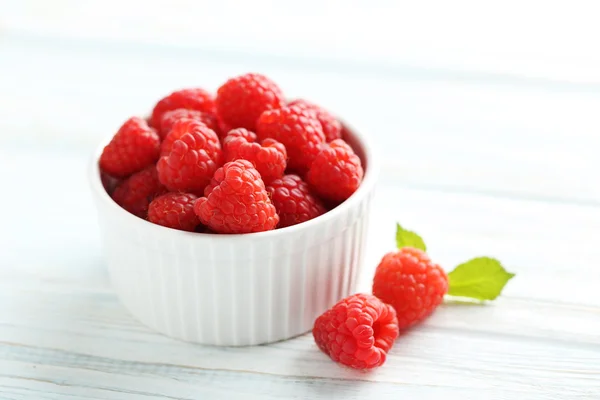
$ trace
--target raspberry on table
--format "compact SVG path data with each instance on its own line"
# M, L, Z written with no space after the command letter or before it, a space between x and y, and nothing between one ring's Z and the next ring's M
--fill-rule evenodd
M207 150L209 153L213 153L217 151L217 148L221 150L221 146L217 134L210 128L203 123L195 119L181 118L175 122L171 128L169 133L163 140L160 147L160 152L161 156L168 155L172 148L174 142L190 131L195 131L205 138Z
M443 300L448 288L448 279L446 274L440 266L432 262L426 253L421 250L410 247L404 247L397 251L386 254L377 267L373 281L373 294L395 308L400 329L409 327L429 316Z
M132 117L123 124L107 146L103 150L99 163L101 170L108 174L118 178L124 178L156 162L160 151L160 139L157 133L151 128L147 124L142 118L136 117Z
M289 174L273 181L267 186L267 190L270 194L272 203L274 204L280 219L278 227L281 228L298 224L317 217L326 212L326 209L320 200L312 194L307 183L303 181L300 176Z
M355 369L368 369L380 366L385 362L387 353L393 345L399 333L395 310L374 296L367 294L355 294L340 301L327 311L316 319L312 333L318 347L335 361Z
M314 160L307 174L307 180L315 192L324 199L334 202L342 202L352 195L360 185L364 174L360 159L346 142L341 139L337 139L324 146Z
M198 197L190 193L172 192L157 197L150 203L148 211L148 220L153 223L174 229L192 232L199 224L199 220L194 211L194 203Z
M159 133L161 140L165 138L171 130L174 123L180 119L193 119L203 123L209 128L219 135L219 128L215 114L200 111L181 108L166 112L162 115Z
M176 122L162 144L162 154L157 164L159 181L172 191L184 191L201 195L204 189L217 169L222 163L222 151L216 134L202 123L194 120L183 119Z
M271 138L277 140L285 146L289 158L288 163L288 167L302 174L308 169L319 152L319 147L325 140L321 124L317 119L314 112L298 106L292 106L266 111L260 116L257 122L257 128L256 132L260 140Z
M205 196L198 199L195 204L194 209L201 222L216 233L237 234L273 230L280 221L275 208L271 202L259 173L254 167L252 163L246 160L237 160L227 163L217 170L210 184L205 188Z
M335 116L325 109L311 102L301 99L297 99L288 103L288 106L299 106L315 112L317 118L321 124L327 142L342 138L342 125L338 119Z
M257 119L264 111L279 108L284 104L284 97L280 88L272 81L264 75L253 73L250 73L232 78L223 84L217 91L216 106L218 118L231 129L241 127L254 131ZM228 131L223 131L224 135Z
M190 88L176 91L158 101L152 112L151 119L151 126L159 130L163 114L169 111L182 108L214 114L215 112L215 103L214 96L206 90L199 88Z
M287 152L284 145L273 139L266 139L260 144L256 142L256 135L252 132L244 128L238 128L230 131L223 140L223 150L226 162L242 159L252 162L260 174L263 181L267 184L273 180L282 177L286 167Z
M141 218L146 218L150 202L157 196L167 191L165 187L159 182L157 170L155 165L152 165L132 175L117 186L114 191L112 197L115 202L129 212Z

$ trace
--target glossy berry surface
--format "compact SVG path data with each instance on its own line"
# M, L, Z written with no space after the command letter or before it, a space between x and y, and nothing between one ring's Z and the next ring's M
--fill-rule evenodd
M243 128L238 128L231 130L223 140L223 149L225 157L225 161L232 161L238 159L244 159L252 162L260 174L264 182L268 183L275 179L282 177L287 165L287 153L284 145L273 139L266 139L261 143L256 143L256 134Z
M342 202L352 195L359 187L364 174L360 158L356 155L351 147L341 139L337 139L330 143L323 146L321 150L314 160L307 174L307 180L313 190L321 197L332 202Z
M320 145L325 142L325 139L321 125L312 111L296 106L290 106L264 112L260 117L257 123L257 128L256 132L260 140L271 138L276 140L285 146L288 156L288 166L293 170L300 173L306 172L316 157L320 150Z
M355 294L340 301L327 311L316 319L312 333L318 347L335 361L355 369L370 369L380 366L385 362L387 353L393 345L399 333L395 312L393 308L372 295L366 294Z
M165 138L171 130L175 122L181 119L193 119L203 123L218 134L219 128L217 120L215 115L211 113L194 110L184 109L176 109L164 113L162 117L159 132L161 139Z
M285 175L281 178L273 181L266 187L269 193L272 201L276 208L280 219L279 228L295 225L310 220L319 216L326 212L326 209L320 200L312 194L308 185L302 178L296 175Z
M125 122L120 128L109 143L103 150L99 162L101 170L114 177L123 178L143 169L156 161L159 155L160 143L160 139L155 130L151 129L143 119L136 117L132 117Z
M302 99L298 99L288 103L289 106L296 105L313 111L322 126L324 135L327 142L342 138L342 125L338 119L335 116L325 109L311 102Z
M185 119L176 122L171 131L162 144L162 154L157 166L159 181L172 191L183 191L201 195L215 172L222 162L222 152L218 138L214 132L203 124L195 120Z
M284 104L284 98L281 89L272 81L264 75L253 73L249 73L229 79L217 90L216 106L218 118L230 129L242 127L254 131L256 126L256 122L259 117L264 111L279 108Z
M161 124L162 118L166 112L177 109L187 109L200 111L213 114L215 113L215 102L213 94L201 88L189 88L175 91L158 101L153 110L150 119L151 126L159 130Z
M199 220L194 211L194 203L197 198L195 195L187 193L173 192L156 197L150 204L148 211L148 220L153 223L178 230L189 231L194 231L199 224Z
M157 196L167 191L158 179L158 174L155 166L152 165L132 175L117 186L112 194L113 200L123 208L129 212L141 218L146 218L150 202Z
M246 160L238 160L227 163L218 169L210 183L205 190L205 197L199 198L195 204L195 211L203 225L218 233L226 233L230 234L259 232L271 230L277 226L279 219L276 210L269 197L259 173L254 167L252 163Z
M373 294L388 304L392 305L396 311L400 329L409 327L421 321L431 314L442 302L448 288L448 277L440 266L432 262L428 255L424 251L411 247L404 247L397 251L386 254L377 267L373 281Z

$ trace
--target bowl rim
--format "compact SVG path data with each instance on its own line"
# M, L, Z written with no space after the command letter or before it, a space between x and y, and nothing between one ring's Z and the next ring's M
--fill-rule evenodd
M97 201L102 203L115 212L123 214L123 218L140 229L157 230L157 233L162 233L183 240L210 241L233 241L258 239L266 239L275 237L294 236L305 233L324 225L329 221L336 218L361 202L362 199L372 192L380 172L380 166L375 147L370 138L368 139L353 126L341 121L345 132L349 133L361 148L366 166L364 176L360 186L348 199L333 209L313 219L296 225L268 231L242 234L225 234L188 232L158 225L136 216L121 208L110 196L102 184L99 163L100 156L104 148L110 141L114 134L105 137L96 148L89 162L88 177L92 192Z

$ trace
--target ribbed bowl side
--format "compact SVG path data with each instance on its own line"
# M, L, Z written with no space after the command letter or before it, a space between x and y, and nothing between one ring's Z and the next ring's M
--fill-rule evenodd
M133 315L145 325L170 337L203 344L240 346L260 344L282 340L310 331L316 317L340 299L354 292L359 271L362 265L372 193L368 193L338 215L310 228L278 236L256 238L249 234L247 239L231 241L188 236L183 240L168 229L150 229L131 218L124 219L120 210L102 203L98 205L105 250L111 279L120 299Z

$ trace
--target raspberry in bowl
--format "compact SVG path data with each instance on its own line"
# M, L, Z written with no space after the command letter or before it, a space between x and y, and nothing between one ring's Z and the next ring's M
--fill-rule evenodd
M115 139L112 135L98 149L91 162L90 179L111 281L120 300L135 318L152 329L173 338L203 344L229 346L255 345L278 341L309 332L316 318L341 299L353 293L363 260L371 202L379 168L369 140L345 124L340 138L328 144L314 113L306 108L285 104L279 91L261 77L259 86L251 84L252 76L241 80L246 91L253 87L276 93L257 96L243 92L254 101L251 110L252 117L262 111L255 124L247 123L253 118L236 116L235 93L240 89L228 86L226 101L220 102L217 92L215 118L209 118L207 109L185 112L165 112L168 123L137 118ZM233 132L216 131L204 121L218 120ZM288 121L307 129L297 129L288 136L282 134ZM117 182L117 201L105 182ZM338 158L345 168L329 168ZM219 108L232 107L220 117ZM106 172L117 171L117 177Z

